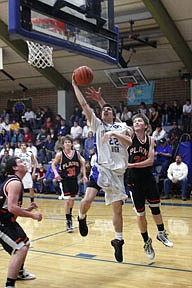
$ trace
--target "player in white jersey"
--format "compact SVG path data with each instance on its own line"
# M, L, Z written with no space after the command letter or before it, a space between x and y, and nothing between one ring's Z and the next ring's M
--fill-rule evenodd
M33 183L33 179L35 179L36 175L35 175L37 163L35 158L32 152L31 151L27 152L27 146L25 142L24 142L22 143L21 144L21 150L19 154L17 155L23 162L26 166L28 171L22 180L24 187L24 189L29 189L29 195L32 203L33 201L34 203L34 194Z
M82 236L86 236L88 233L88 227L86 221L86 215L98 191L101 189L105 192L106 205L112 204L113 214L113 223L115 231L115 239L111 241L111 245L115 248L115 257L118 262L122 262L123 260L122 247L124 243L122 229L123 224L122 211L122 206L123 202L127 197L124 186L123 176L128 164L128 155L127 150L128 146L132 144L129 128L125 123L115 122L115 114L111 106L105 103L101 97L100 90L96 91L94 88L90 88L89 93L90 97L92 94L92 99L97 100L102 109L101 119L97 118L79 89L72 77L72 84L78 101L81 106L86 117L90 124L91 130L96 134L96 153L97 157L96 162L91 171L90 180L84 197L81 202L78 219L79 223L79 231Z

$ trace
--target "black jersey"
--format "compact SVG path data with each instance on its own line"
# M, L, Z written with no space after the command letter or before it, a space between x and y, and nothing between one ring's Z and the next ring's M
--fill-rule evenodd
M21 208L23 196L23 186L22 182L20 178L16 176L8 176L0 186L0 222L3 223L7 223L11 221L12 222L16 220L16 216L8 211L8 205L7 207L8 202L7 199L8 193L6 189L8 184L12 181L18 181L21 183L21 187L20 196L18 202L18 206L20 206Z
M139 140L135 134L132 140L132 144L128 149L129 159L129 163L136 163L141 162L147 159L148 157L149 150L151 141L151 139L147 134L144 141ZM129 168L128 170L128 174L131 176L142 178L144 178L150 174L152 173L152 167L147 167L143 168Z
M80 162L77 151L76 152L74 149L73 154L70 158L65 152L66 151L62 151L61 171L60 175L61 175L62 178L77 178L80 172Z

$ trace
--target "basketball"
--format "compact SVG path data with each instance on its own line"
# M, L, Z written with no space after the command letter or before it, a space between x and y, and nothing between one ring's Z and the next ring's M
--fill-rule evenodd
M87 66L81 66L77 68L74 71L74 79L77 84L78 85L82 86L86 86L90 84L93 80L93 72L91 68Z

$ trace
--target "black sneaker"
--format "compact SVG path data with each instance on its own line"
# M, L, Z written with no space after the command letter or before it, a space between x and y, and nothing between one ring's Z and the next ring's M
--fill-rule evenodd
M124 240L113 239L115 240L111 240L111 244L114 248L115 250L115 254L114 254L116 259L118 262L122 262L123 260L122 247L124 243Z
M86 236L87 236L88 232L88 227L86 221L86 216L84 219L80 219L78 215L78 219L77 217L79 224L79 231L82 237L83 235L83 237Z

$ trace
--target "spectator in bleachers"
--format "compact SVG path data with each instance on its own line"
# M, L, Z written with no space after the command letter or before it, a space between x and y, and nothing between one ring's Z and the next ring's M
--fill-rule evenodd
M42 108L44 112L44 123L46 119L49 118L52 120L53 118L53 114L51 110L48 106L45 106Z
M89 125L89 122L86 120L84 120L84 124L82 130L82 139L84 139L84 140L88 137L88 133L91 131L92 131Z
M0 152L0 156L3 156L4 155L4 151L7 150L10 156L12 157L14 153L14 151L11 147L9 142L5 143L5 144L1 151Z
M55 156L55 152L54 149L55 145L55 141L52 139L51 138L51 137L48 133L47 138L44 144L45 152L45 160L43 160L47 163L51 161L51 158L52 160Z
M159 145L157 145L155 153L155 158L153 166L154 168L157 166L161 166L161 169L159 173L158 173L160 177L164 177L165 176L172 156L172 150L170 145L168 145L167 141L165 138L161 138L163 139L159 140Z
M183 132L178 126L177 122L173 121L175 122L172 122L172 127L169 131L167 137L167 139L172 148L172 150L175 150L179 142L179 140Z
M57 140L57 132L54 128L50 128L49 133L50 136L52 140L54 140L55 143Z
M39 107L38 106L36 113L36 129L40 129L42 126L44 122L44 112L43 108Z
M5 119L2 123L1 125L3 130L3 127L7 132L8 135L10 135L10 129L11 125L9 119L10 118L5 118Z
M57 154L57 152L62 150L63 146L63 138L62 133L58 133L57 138L57 142L56 140L54 150Z
M159 113L155 105L152 105L150 112L149 118L152 129L153 132L159 124L160 126L161 120L159 116Z
M145 114L146 116L147 112L147 107L145 103L146 102L141 102L138 110L137 113Z
M14 105L11 109L11 111L9 117L11 123L14 119L16 122L20 122L20 117L19 113Z
M11 145L14 149L16 147L18 142L23 142L23 135L20 131L20 129L16 129L14 132L12 137L11 138Z
M23 141L22 142L18 142L17 141L16 146L14 150L14 156L18 156L21 151L21 144Z
M92 156L95 152L95 143L93 133L91 130L88 134L88 136L86 140L85 138L84 147L84 157L86 161L90 160Z
M74 110L71 116L70 117L69 121L69 125L71 128L75 120L78 124L79 125L83 124L82 123L82 110L78 107L80 106L76 106L75 105Z
M0 135L0 151L2 149L7 142L9 142L9 136L6 130L7 129L2 128Z
M82 127L78 125L78 123L79 122L75 121L74 120L73 125L71 128L70 133L73 139L73 140L78 139L80 140L82 136Z
M168 104L164 102L161 106L161 111L162 115L161 116L161 122L162 126L166 126L170 124L171 109L169 105Z
M153 130L152 136L157 146L159 144L159 140L162 140L160 139L165 138L166 132L162 126L160 125L162 124L158 124L158 125L154 131Z
M39 162L39 167L37 169L37 176L36 187L38 192L43 193L44 189L44 185L43 180L45 176L46 172L46 170L41 162L40 164Z
M55 118L55 124L54 128L57 132L58 131L61 125L60 121L62 120L60 119L63 119L61 115L59 114L57 114Z
M41 141L39 142L41 143L46 141L47 135L47 129L43 127L42 127L39 133L37 134L36 139L37 140Z
M123 109L122 113L120 117L120 120L123 122L125 122L132 118L132 112L128 110L128 106L124 106Z
M44 192L45 194L49 194L53 192L51 189L52 189L51 183L52 184L57 195L60 195L61 193L60 186L59 188L59 183L60 182L56 181L54 173L52 169L52 165L50 164L47 170L43 180L44 188L45 191ZM59 169L60 164L57 164L56 166L57 172Z
M67 124L65 119L61 119L60 122L60 124L57 131L59 134L61 131L62 136L64 136L68 134L69 134L70 130L69 126Z
M180 116L182 112L181 110L182 110L180 106L179 105L177 100L174 100L172 105L171 108L171 117L170 121L171 123L174 122L179 123Z
M15 131L16 130L20 128L20 126L19 122L17 122L14 118L11 123L10 130L10 140L13 135Z
M28 127L24 127L23 130L24 134L23 135L23 142L25 142L26 144L30 141L28 140L32 140L33 136Z
M26 120L25 116L21 116L20 127L20 128L22 131L22 133L24 133L23 130L25 127L28 127L31 132L32 130L32 128L29 121Z
M34 111L33 111L31 107L27 107L25 112L23 116L25 117L27 122L29 122L31 127L33 128L31 129L36 129L36 115Z
M45 123L44 121L43 127L49 131L49 129L54 127L54 122L49 116L47 119L46 117Z
M188 179L187 181L188 171L188 166L183 162L182 161L182 157L181 155L177 155L175 161L175 162L170 164L167 173L167 177L169 178L164 179L164 193L165 195L161 198L164 199L170 199L170 195L171 187L175 184L180 184L181 186L182 196L182 200L185 201L187 200L187 187Z
M73 147L77 152L78 150L81 155L83 152L83 148L79 140L78 139L74 139L76 140L73 140Z
M3 109L2 113L1 114L2 121L5 121L5 119L9 119L9 114L7 110L8 109Z
M6 164L8 160L12 158L13 157L9 155L9 151L5 149L4 150L4 154L0 156L0 164Z
M192 109L191 100L189 99L188 98L183 106L183 131L186 133L190 133L191 116Z

